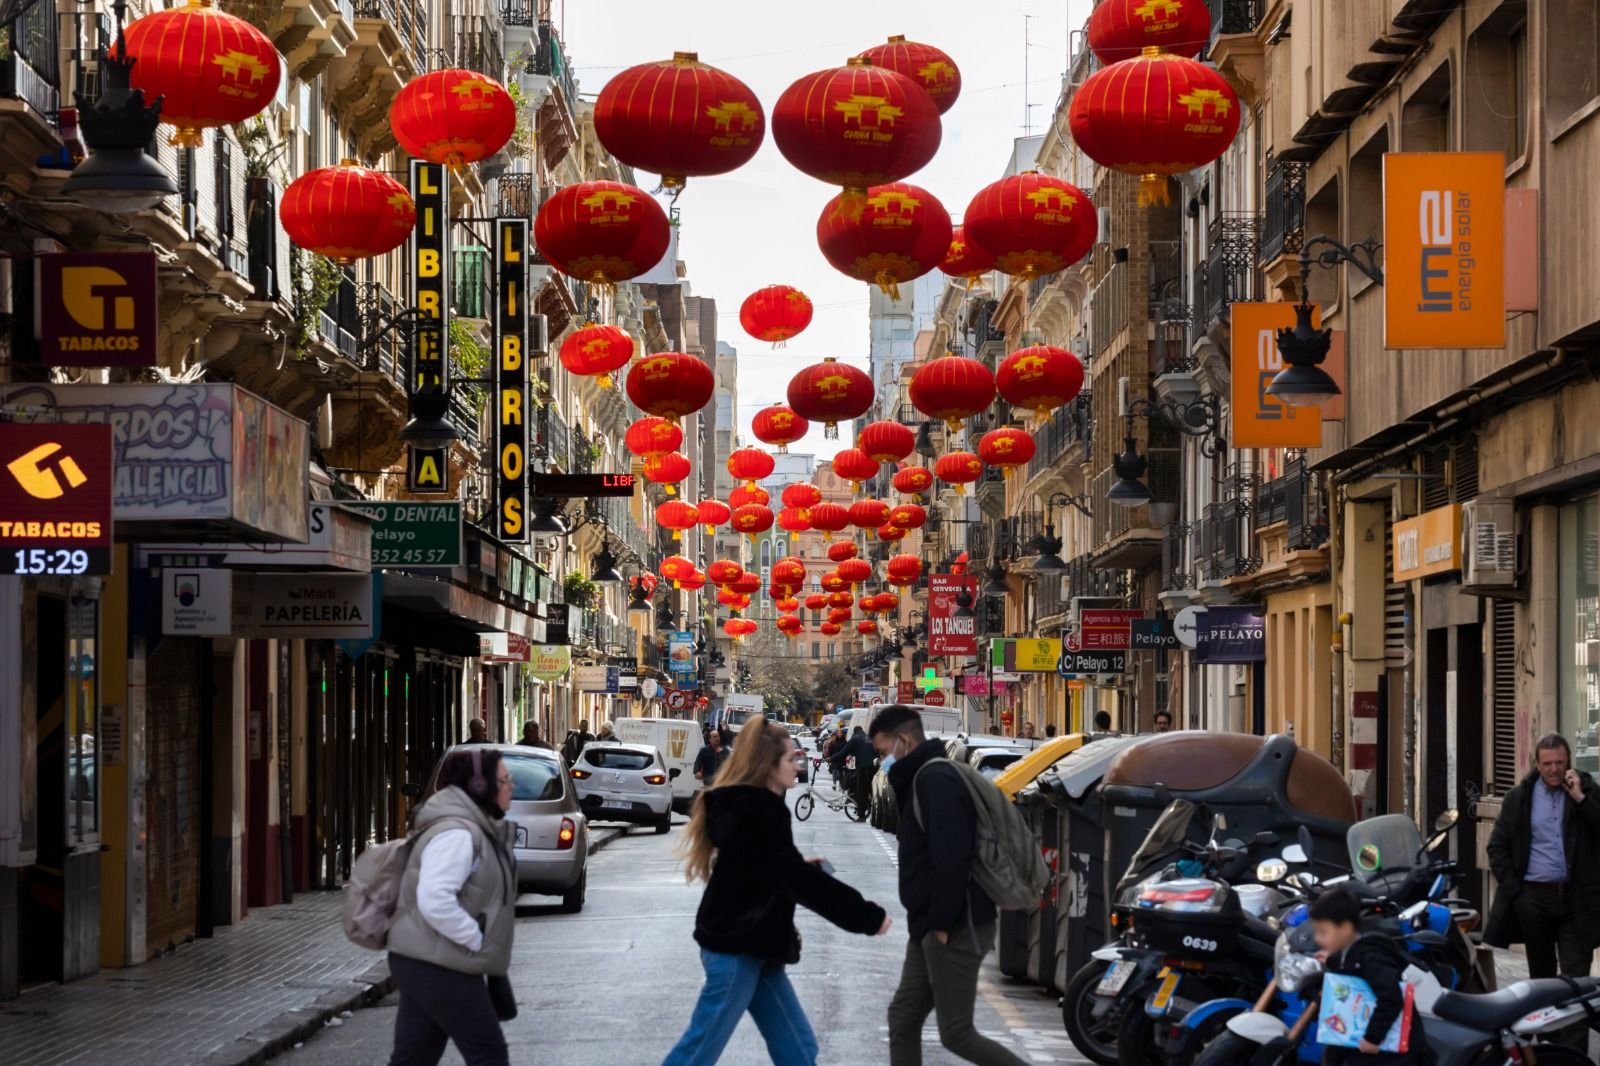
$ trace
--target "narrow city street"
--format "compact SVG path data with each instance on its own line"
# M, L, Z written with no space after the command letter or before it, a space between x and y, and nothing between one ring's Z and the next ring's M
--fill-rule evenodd
M660 1062L679 1036L697 997L702 975L691 934L701 886L685 884L676 852L684 826L681 817L667 837L636 830L592 858L587 904L581 915L560 915L553 907L530 906L518 924L512 977L521 1007L518 1018L505 1026L513 1063L589 1066ZM896 897L895 839L819 804L809 821L794 826L801 852L830 859L839 876L885 907L897 922L887 937L869 939L847 934L802 909L798 923L804 943L802 962L789 973L820 1040L822 1065L887 1061L885 1009L897 981L905 941L903 914ZM1065 1035L1055 997L1029 985L1011 982L994 970L992 956L979 994L979 1028L1035 1063L1085 1063ZM397 997L391 996L376 1007L356 1012L278 1061L290 1066L359 1066L387 1062ZM745 1019L722 1061L727 1066L754 1066L770 1062L754 1024ZM931 1017L925 1033L925 1061L932 1065L959 1061L941 1049ZM452 1049L444 1062L462 1062Z

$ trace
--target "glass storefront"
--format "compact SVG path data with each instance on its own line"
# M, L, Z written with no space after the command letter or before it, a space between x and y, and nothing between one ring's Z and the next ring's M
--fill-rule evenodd
M1559 730L1572 744L1576 768L1592 772L1600 771L1600 677L1600 497L1591 497L1562 506L1560 536L1559 646L1561 686Z

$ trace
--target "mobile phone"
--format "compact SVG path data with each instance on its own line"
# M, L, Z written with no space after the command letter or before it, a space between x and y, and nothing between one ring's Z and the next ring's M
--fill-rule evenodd
M835 869L831 863L827 859L822 859L817 862L818 868L823 872L831 876L835 874Z

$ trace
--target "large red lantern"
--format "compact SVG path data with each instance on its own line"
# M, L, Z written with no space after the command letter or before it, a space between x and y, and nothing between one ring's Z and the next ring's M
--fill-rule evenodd
M799 635L803 627L803 623L799 617L791 614L786 614L777 617L775 624L779 631L792 638Z
M1053 409L1071 401L1079 394L1084 380L1084 369L1077 357L1065 349L1047 345L1033 345L1016 350L1002 361L996 373L996 384L999 392L1012 407L1032 409L1038 422L1045 420Z
M892 463L901 461L911 454L915 446L915 434L910 428L896 421L883 420L867 424L857 437L857 448L871 459L881 463Z
M1087 155L1109 169L1142 176L1138 198L1140 205L1169 202L1167 177L1209 164L1219 158L1236 137L1241 121L1238 95L1217 70L1199 62L1174 54L1160 53L1135 57L1096 71L1075 93L1068 113L1072 137Z
M852 617L852 612L850 608L836 608L829 611L827 617L828 623L834 626L836 633L841 625L850 621ZM823 627L826 632L826 625Z
M823 574L820 580L821 587L831 594L849 591L849 584L836 569Z
M761 579L759 575L750 571L746 571L741 574L727 586L728 590L740 596L753 596L761 590Z
M674 451L683 443L684 431L676 422L656 416L648 416L637 420L628 427L624 439L625 446L630 453L643 458Z
M860 448L856 447L842 450L835 454L832 463L834 473L839 477L851 482L853 490L859 490L862 482L875 477L879 470L879 462L867 456Z
M390 126L399 144L412 156L458 169L494 155L510 141L516 126L516 106L507 90L496 80L473 70L450 68L413 77L397 93L390 107Z
M747 484L735 487L730 493L729 500L729 506L735 510L748 505L768 505L770 501L770 494L767 490L756 484Z
M994 261L995 269L1024 280L1060 271L1081 259L1092 248L1098 232L1098 222L1093 205L1082 191L1066 181L1031 171L999 180L980 190L970 203L963 218L964 236Z
M825 437L837 437L837 423L853 420L866 412L874 399L871 378L863 370L829 357L800 371L790 381L787 391L788 405L803 418L825 423Z
M791 286L779 284L767 286L752 293L740 305L740 323L745 332L759 340L780 345L802 332L812 322L813 306L806 294Z
M705 586L707 580L705 575L697 569L688 575L680 579L676 584L684 590L697 591Z
M651 196L635 186L609 181L590 181L562 187L539 208L533 228L537 248L548 262L566 275L605 286L628 280L653 268L667 252L671 230L666 214Z
M886 564L886 576L889 583L898 587L907 587L916 583L921 576L922 566L921 560L915 555L903 554L892 557Z
M842 505L824 502L810 508L809 518L813 528L823 532L825 540L832 541L832 535L844 529L849 523L849 510Z
M923 87L930 97L941 115L947 112L957 100L961 87L960 73L952 58L942 50L934 46L917 42L908 42L902 34L888 37L887 43L867 49L860 54L877 67L892 70L911 79Z
M982 476L984 468L983 460L973 452L959 451L946 454L939 459L935 466L935 473L939 479L953 485L958 494L965 494L965 485L975 482Z
M776 446L780 454L787 454L787 445L803 438L809 430L809 421L799 415L786 405L778 404L764 408L755 415L752 424L753 435L764 443Z
M773 456L761 449L746 447L734 451L729 455L726 465L729 472L733 477L752 484L771 475L776 465Z
M942 134L938 110L929 94L911 79L855 56L843 67L819 71L799 79L782 93L772 110L772 133L780 151L795 168L828 184L842 186L857 200L864 199L867 188L905 179L928 163L937 151Z
M700 502L697 507L700 522L705 528L706 534L713 534L717 526L724 524L731 518L731 509L727 504L714 499Z
M861 598L858 605L863 612L870 614L876 612L876 605L878 597L874 594L868 594Z
M269 38L249 22L216 9L210 0L192 0L186 5L152 12L126 25L123 36L125 54L135 60L130 75L132 89L143 90L146 105L161 101L160 122L175 128L169 143L184 148L201 148L203 130L244 122L259 113L275 98L281 81L281 66L277 50Z
M797 540L801 533L808 531L812 528L810 521L805 510L794 507L785 507L780 510L776 518L776 524L790 535L790 541Z
M924 189L904 183L893 183L869 188L862 211L847 211L842 207L843 193L824 207L816 228L819 247L831 265L848 277L876 285L893 299L899 299L899 286L935 269L949 251L952 229L949 214L940 202Z
M807 569L802 559L790 556L777 561L771 568L771 579L774 584L780 584L798 588L804 585L807 577Z
M869 618L859 621L856 626L858 633L869 636L877 633L879 628L877 621Z
M952 431L960 430L963 420L986 409L995 397L994 375L978 360L952 354L925 362L913 375L908 390L912 405L930 418L944 420Z
M1036 445L1031 435L1023 430L1013 427L1002 427L985 433L978 443L978 454L985 464L997 467L1007 473L1029 463L1036 453Z
M828 545L827 555L830 560L837 563L857 557L859 550L856 544L852 541L841 541Z
M732 618L725 622L723 626L724 631L737 642L741 642L745 636L751 635L759 629L759 624L752 620L743 618Z
M743 82L728 73L700 62L694 52L675 52L673 59L632 66L613 77L601 90L594 108L595 130L603 146L622 163L661 175L664 188L681 189L687 178L728 173L749 161L760 147L765 129L765 116L758 98Z
M925 523L927 516L925 508L917 504L903 503L892 508L888 519L889 524L904 530L920 529Z
M887 523L877 528L876 533L880 540L891 543L904 539L908 535L908 530L902 527L896 526L891 523Z
M855 605L855 599L852 593L842 590L828 594L828 603L833 610L840 611L847 611Z
M774 515L770 508L759 504L748 504L734 509L730 524L732 528L754 540L757 535L771 529L774 523Z
M920 496L933 486L934 479L933 474L924 466L905 466L895 473L892 479L893 489L907 495Z
M1108 65L1138 56L1151 48L1172 52L1185 57L1196 57L1205 47L1211 35L1211 15L1206 0L1105 0L1094 9L1087 26L1087 43L1102 64Z
M840 623L830 621L822 623L819 627L819 631L822 635L829 636L838 636L842 631L842 627Z
M851 524L859 528L871 531L884 524L888 521L891 509L888 504L879 499L863 499L853 503L850 508ZM840 567L841 574L848 563L842 563ZM848 562L859 562L859 560L851 560Z
M950 569L951 573L958 576L966 573L970 565L970 553L966 551L962 551L951 564Z
M780 498L785 507L807 511L822 500L821 490L809 482L795 482L784 487Z
M897 610L900 605L901 597L893 592L885 591L875 596L875 610L879 613L887 613Z
M676 485L688 477L691 472L691 464L687 457L677 452L670 452L646 458L644 465L644 475L650 482L663 486L668 495L676 494Z
M970 281L995 269L994 259L982 249L966 238L964 226L958 225L953 228L951 241L945 256L938 268L948 276Z
M716 602L721 605L736 609L740 609L741 602L744 598L723 586L718 592L716 598Z
M578 376L597 376L600 388L610 388L612 383L611 373L627 365L633 355L635 341L627 331L613 325L591 324L578 329L564 339L558 351L558 356L565 369Z
M404 186L384 173L365 168L348 159L336 166L319 168L297 177L285 190L279 208L279 222L294 244L342 265L395 250L409 238L416 220L415 204Z
M696 506L681 500L671 500L663 503L655 509L655 516L659 525L673 532L673 540L677 541L682 539L682 531L691 529L699 522L699 512Z
M666 352L651 355L633 364L628 373L626 387L628 398L640 409L650 414L673 420L702 409L715 392L715 377L710 367L700 359L684 353Z
M675 589L680 587L680 582L697 572L693 562L681 556L671 555L662 560L659 569L661 578L672 582Z
M805 609L815 611L820 611L827 607L827 594L821 593L812 593L807 596L804 602Z
M725 587L738 579L745 571L739 563L731 560L722 559L713 562L707 567L706 572L708 579L714 584L720 587Z
M873 572L872 565L864 559L854 558L839 563L835 572L845 581L853 586L858 585L871 579Z

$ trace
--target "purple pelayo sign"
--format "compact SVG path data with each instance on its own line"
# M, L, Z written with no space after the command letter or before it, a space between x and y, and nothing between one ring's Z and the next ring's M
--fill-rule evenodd
M1264 661L1266 656L1264 607L1258 605L1211 606L1200 617L1197 628L1197 661L1203 664L1240 664Z

